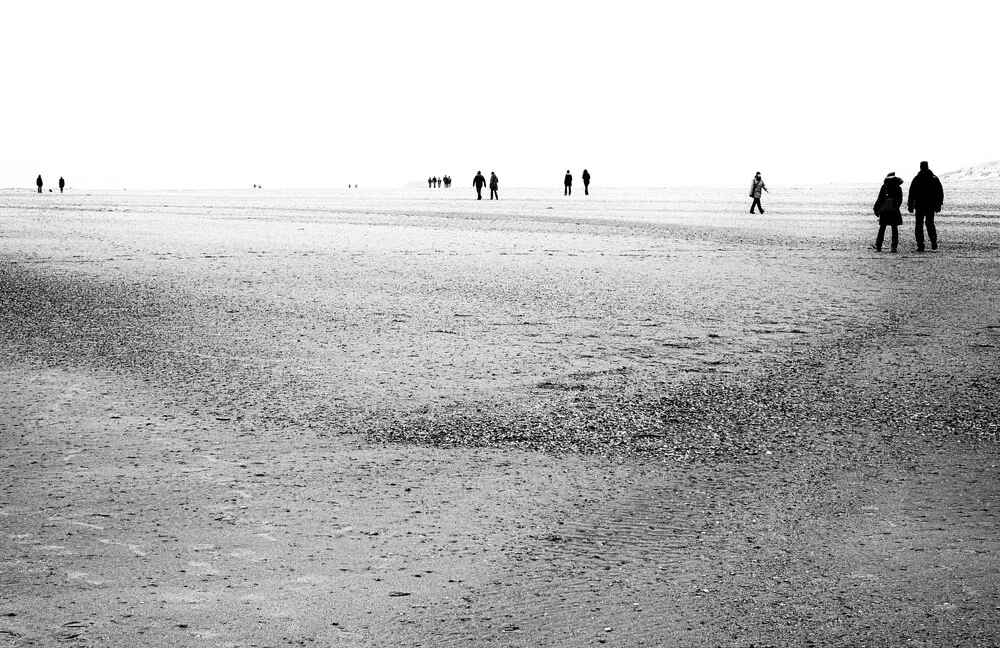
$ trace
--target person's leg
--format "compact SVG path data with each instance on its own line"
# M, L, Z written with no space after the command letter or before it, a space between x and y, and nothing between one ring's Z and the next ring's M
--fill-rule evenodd
M877 251L881 251L883 245L886 226L884 225L880 225L875 242L874 247Z
M918 208L915 212L914 232L918 250L924 250L924 237L923 230L924 212Z
M934 212L931 210L926 213L925 218L925 223L927 231L927 235L932 249L937 249L937 239L936 228L934 222Z
M585 195L589 195L589 184L585 184Z
M898 229L897 225L891 225L891 252L896 252L898 245Z

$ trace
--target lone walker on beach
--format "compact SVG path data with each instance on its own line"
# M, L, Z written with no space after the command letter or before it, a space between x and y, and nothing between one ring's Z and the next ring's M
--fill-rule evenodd
M43 181L41 175L38 175L37 179L36 180L36 184L38 193L42 193Z
M875 251L881 251L883 246L886 227L891 227L891 253L897 252L898 240L898 226L902 225L902 218L900 210L902 203L902 179L897 177L894 172L890 172L885 178L873 208L879 219L879 228L876 240L872 247Z
M564 178L564 195L571 195L572 189L572 183L573 179L571 174L568 169Z
M481 200L482 196L481 195L483 187L486 185L486 181L485 177L481 173L481 171L477 171L477 173L473 181L473 186L475 187L477 194L477 200Z
M754 214L754 209L757 208L760 210L760 214L764 213L760 200L763 191L769 193L762 179L760 172L758 171L753 179L749 194L753 199L753 201L749 213Z
M943 202L943 189L939 179L931 172L927 161L921 161L920 170L911 182L908 193L907 205L908 213L915 213L915 235L918 252L925 251L924 234L924 224L926 223L927 235L930 241L932 251L937 249L937 234L934 222L934 214L940 212Z
M65 185L65 181L63 177L60 177L58 182L58 186L61 194L63 192Z
M498 178L495 173L496 172L491 172L491 177L489 182L490 192L490 200L494 200L494 196L497 200L499 199L498 192Z
M584 169L581 176L584 185L585 191L585 195L589 195L589 187L591 176L588 170Z

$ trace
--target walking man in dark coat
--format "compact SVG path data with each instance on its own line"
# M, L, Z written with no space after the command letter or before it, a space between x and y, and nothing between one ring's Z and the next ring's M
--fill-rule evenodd
M589 186L591 177L588 170L584 169L581 177L583 181L585 189L585 195L589 195Z
M762 179L760 172L758 171L755 175L750 190L749 195L753 200L749 213L754 214L754 208L759 209L760 213L765 213L759 200L762 196L762 192L769 192L766 187Z
M41 175L38 175L36 182L38 193L42 193L43 181Z
M486 181L485 177L481 173L481 171L477 171L477 173L473 181L473 186L475 187L477 194L477 200L481 200L483 196L481 196L483 187L486 185Z
M60 177L58 182L58 186L61 194L63 192L65 185L65 181L63 177Z
M564 195L571 195L573 177L568 169L564 178Z
M907 206L908 212L915 214L915 235L917 246L917 251L925 251L924 234L924 224L926 223L927 234L933 250L937 250L937 234L934 222L934 214L940 212L943 202L943 189L939 179L931 172L927 161L921 161L920 170L911 182L908 194Z

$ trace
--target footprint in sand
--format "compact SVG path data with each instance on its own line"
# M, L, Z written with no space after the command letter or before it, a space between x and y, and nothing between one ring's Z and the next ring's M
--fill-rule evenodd
M87 572L66 572L66 576L71 580L82 580L89 584L97 586L112 582L108 580L88 578L91 575Z
M241 550L239 551L229 553L229 556L248 562L263 562L265 559L258 556L256 551L250 550Z
M191 550L197 552L204 551L208 551L219 548L215 545L211 544L195 544L190 547Z
M202 562L197 562L191 561L187 563L190 566L196 568L199 574L209 574L213 575L219 573L210 563Z
M146 552L141 549L139 545L124 543L111 540L107 539L100 539L99 542L110 545L125 547L131 550L136 556L144 557L148 555Z
M71 521L63 521L67 524L70 524L80 526L97 530L104 531L105 527L93 524L83 522Z

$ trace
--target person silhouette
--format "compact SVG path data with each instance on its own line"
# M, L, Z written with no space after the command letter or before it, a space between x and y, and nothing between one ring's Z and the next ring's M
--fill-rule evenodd
M898 226L902 225L902 217L899 209L902 204L902 179L895 176L895 172L890 172L885 178L873 208L879 219L879 229L875 242L871 247L876 251L882 251L886 227L891 227L891 252L897 252L898 240Z
M475 187L477 194L477 200L481 200L481 193L483 188L486 184L486 179L481 173L481 171L477 171L477 173L473 181L473 186Z
M42 193L43 181L41 175L38 175L36 182L38 193Z
M572 175L568 169L564 178L564 195L571 195L572 187Z
M589 187L591 176L588 170L584 169L581 177L583 181L585 190L585 195L589 195Z
M749 195L753 198L753 201L750 210L751 214L755 213L754 210L755 207L759 209L761 214L765 213L760 202L762 191L769 193L762 179L760 172L758 171L753 179Z
M63 177L60 177L58 182L58 186L61 194L63 192L65 185L65 181Z
M494 196L498 201L498 178L494 172L491 172L491 177L489 182L490 192L490 200L494 200Z
M915 235L918 252L923 252L925 248L924 239L924 224L926 223L927 234L930 241L932 250L937 250L937 234L934 222L934 214L940 212L943 202L943 189L940 181L937 176L933 174L929 168L928 162L922 161L920 165L920 170L911 182L908 192L907 207L909 213L915 213Z

